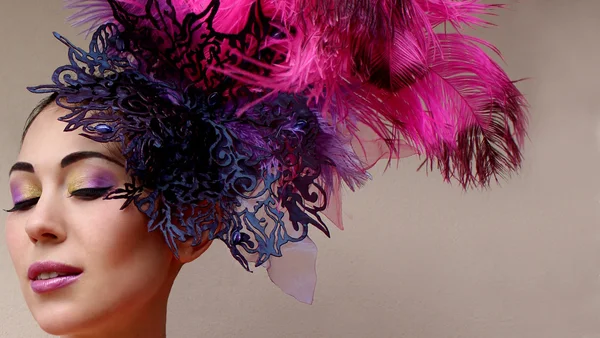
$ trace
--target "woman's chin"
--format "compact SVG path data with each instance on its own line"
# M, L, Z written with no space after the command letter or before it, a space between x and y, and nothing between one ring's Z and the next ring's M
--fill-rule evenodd
M43 320L45 319L40 320L36 319L37 323L41 330L51 335L58 336L65 336L77 332L77 326L70 319L60 320Z
M46 333L57 336L61 336L71 334L78 332L83 328L89 327L89 321L84 318L85 313L81 311L75 311L64 304L60 306L53 306L49 304L44 306L38 306L34 309L30 309L35 320L40 328Z

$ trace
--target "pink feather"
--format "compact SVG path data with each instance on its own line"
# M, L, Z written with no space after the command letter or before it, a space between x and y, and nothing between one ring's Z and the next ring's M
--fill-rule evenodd
M389 148L389 158L398 158L403 144L408 144L420 154L425 155L431 167L436 161L446 179L457 178L463 186L486 185L492 179L516 169L521 161L519 146L523 142L527 121L525 100L500 67L484 52L483 47L499 53L493 46L484 41L462 34L435 34L434 27L446 21L459 30L466 26L487 25L479 16L501 6L484 4L476 0L463 1L424 0L412 1L350 1L282 0L266 1L289 27L302 28L286 40L272 42L271 46L278 46L287 57L286 64L265 65L271 72L268 79L232 67L227 70L230 75L250 84L281 91L301 92L309 89L310 96L322 104L321 109L331 121L345 123L349 131L356 133L358 122L369 126Z
M493 9L502 8L505 6L501 4L485 4L478 0L414 0L425 12L431 25L434 27L444 23L450 23L455 29L460 30L465 26L470 27L491 25L491 23L482 19L480 16L485 15L491 15Z

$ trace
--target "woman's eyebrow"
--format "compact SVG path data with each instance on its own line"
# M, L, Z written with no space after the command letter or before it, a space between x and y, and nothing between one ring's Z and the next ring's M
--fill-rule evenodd
M103 159L118 165L124 168L124 164L113 158L99 152L91 151L83 151L79 152L75 152L67 155L62 159L60 164L62 169L79 161L86 159L93 158L98 158ZM34 168L32 164L27 162L16 162L11 168L9 172L9 176L15 171L22 171L31 173L35 172Z
M25 162L16 162L11 168L9 172L9 176L15 171L23 171L31 173L35 173L34 168L32 164Z
M75 152L65 156L61 161L61 168L64 168L74 163L85 159L94 158L98 158L103 159L118 165L124 168L124 164L113 158L99 152L91 151L82 151L80 152Z

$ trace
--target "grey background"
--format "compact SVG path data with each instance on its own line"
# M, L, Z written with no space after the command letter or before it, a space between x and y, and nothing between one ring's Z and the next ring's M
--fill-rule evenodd
M492 20L500 26L477 33L500 47L507 63L505 67L512 78L530 77L519 85L532 105L530 131L522 173L490 191L465 193L457 186L445 185L438 175L415 171L420 161L410 158L383 174L382 166L373 170L374 180L358 193L345 195L345 232L334 229L331 240L319 235L312 236L319 247L318 282L314 306L299 304L272 285L263 270L248 274L233 260L222 244L215 244L202 258L185 268L175 285L170 304L168 330L170 337L280 337L543 338L600 338L600 230L599 225L600 182L600 38L600 1L533 0L510 3L510 8ZM21 129L27 114L40 97L26 92L25 86L48 82L52 70L66 61L66 48L52 37L51 31L59 31L81 45L84 38L66 24L61 0L3 0L0 12L0 188L0 207L10 207L6 173L16 156ZM45 337L31 317L23 301L4 241L0 239L0 337Z

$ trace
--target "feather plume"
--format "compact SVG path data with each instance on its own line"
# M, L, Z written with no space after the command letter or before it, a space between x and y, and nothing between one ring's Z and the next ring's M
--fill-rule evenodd
M234 48L221 51L238 57L242 62L224 64L217 68L206 67L253 87L255 91L298 93L307 96L318 108L326 120L358 139L355 150L370 148L369 141L388 150L377 152L398 159L407 146L425 157L425 163L431 169L436 163L446 179L456 178L463 186L484 185L498 175L503 175L518 168L521 158L519 147L524 139L527 121L525 100L500 67L484 52L483 47L499 54L492 44L461 33L465 27L492 25L483 18L504 5L485 4L478 0L247 0L242 1L222 0L213 20L214 29L232 35L245 27L251 9L260 10L279 33L268 36L255 48L276 53L283 62L266 62ZM157 12L172 7L176 13L175 21L183 22L186 15L200 13L216 2L209 0L118 0L121 10L110 6L106 0L66 0L68 8L80 10L70 18L78 25L96 25L104 22L119 21L117 13L142 11L148 6L154 6ZM368 141L361 139L359 125L368 126L377 137ZM449 23L458 33L435 33L434 28ZM174 35L178 27L170 26L166 35ZM201 68L188 73L192 80ZM140 20L137 29L150 25ZM170 57L166 54L163 61L167 63ZM257 67L266 71L256 73Z
M67 9L76 10L73 14L66 19L75 27L82 26L86 28L82 31L88 35L96 30L102 24L110 22L114 22L113 13L110 4L105 0L65 0L65 8Z
M286 55L286 63L266 66L269 70L268 78L238 69L228 69L228 74L247 83L280 91L309 91L309 96L322 103L321 110L328 113L331 120L344 123L350 131L357 132L356 123L368 125L389 148L389 158L398 158L403 145L408 144L419 154L424 155L431 168L436 162L446 181L455 178L465 187L488 184L491 180L517 169L521 159L519 147L523 143L527 121L525 100L514 84L484 50L484 47L499 55L497 49L487 42L464 34L434 33L434 27L447 21L457 29L488 24L480 16L502 6L483 4L476 0L460 1L426 0L412 1L354 1L346 0L328 1L291 0L266 3L273 5L281 20L297 30L285 40L277 41Z
M492 25L489 21L484 20L481 16L488 16L493 14L492 10L503 8L503 4L485 4L478 0L414 0L426 14L430 24L434 27L446 23L448 23L457 30L461 30L465 27L487 26Z

